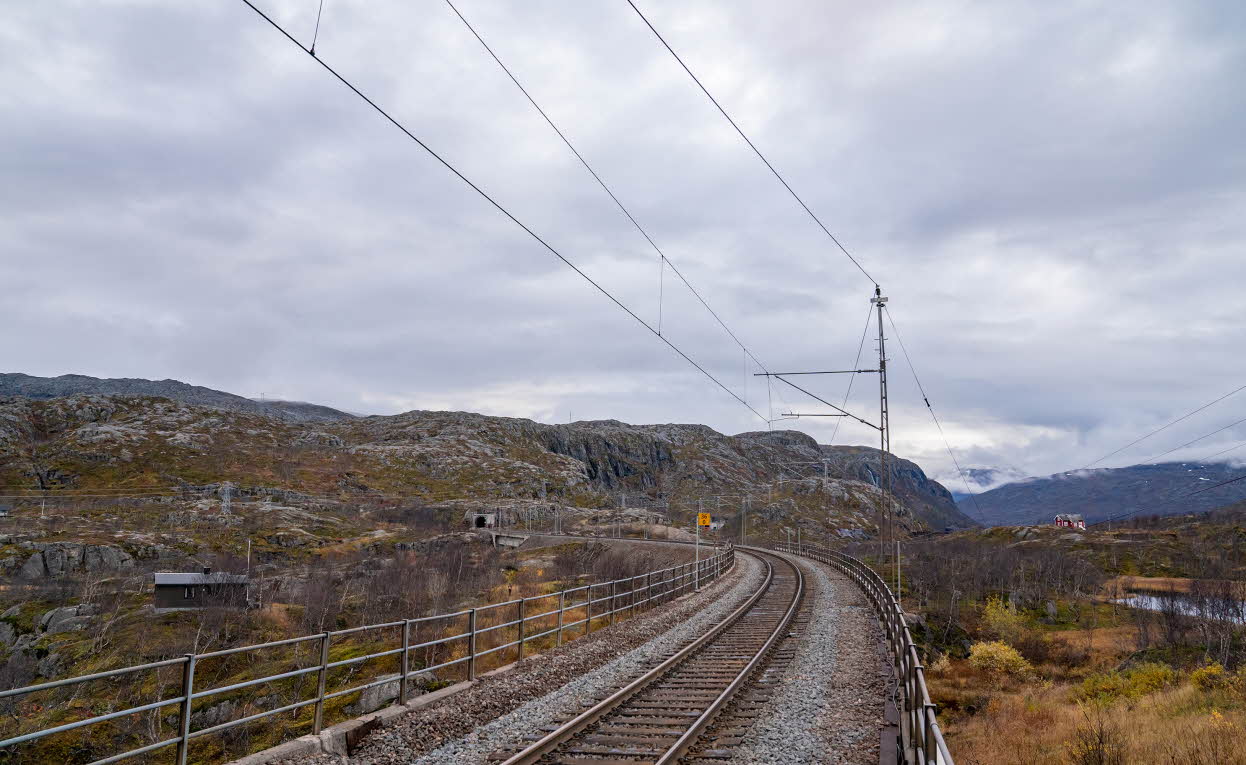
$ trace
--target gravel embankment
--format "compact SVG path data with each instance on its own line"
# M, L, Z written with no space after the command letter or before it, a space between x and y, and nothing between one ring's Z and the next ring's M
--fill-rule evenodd
M455 763L482 763L497 749L522 742L523 736L553 722L556 717L575 713L603 693L621 686L643 672L647 665L677 649L741 603L761 582L763 566L749 555L738 554L736 568L697 596L620 623L523 662L510 672L481 679L477 684L428 708L411 713L396 724L372 734L350 758L320 756L301 763L349 762L369 765Z
M773 765L803 765L809 763L840 763L853 765L878 762L880 732L884 724L884 698L888 668L881 649L882 634L868 600L849 579L823 564L789 555L803 566L809 591L811 618L792 663L780 681L783 685L772 698L735 753L731 762Z

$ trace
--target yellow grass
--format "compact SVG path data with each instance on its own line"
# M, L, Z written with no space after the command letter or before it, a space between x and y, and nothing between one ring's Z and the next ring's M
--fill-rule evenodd
M1188 684L1155 693L1132 704L1121 702L1105 707L1075 703L1069 686L1053 686L997 694L980 713L952 724L946 731L952 754L961 765L1032 765L1036 763L1078 763L1095 761L1078 755L1085 752L1077 731L1089 729L1100 715L1109 746L1119 757L1102 762L1159 763L1166 765L1246 765L1246 716L1237 699L1224 694L1207 694Z

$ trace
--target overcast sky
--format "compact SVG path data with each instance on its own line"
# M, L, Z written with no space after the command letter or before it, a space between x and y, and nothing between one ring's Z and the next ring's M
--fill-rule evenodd
M307 400L365 413L458 409L552 421L702 422L727 433L764 429L769 413L827 411L790 390L772 398L738 347L667 269L662 291L657 256L442 1L326 0L316 52L633 310L669 338L763 415L758 417L714 385L505 218L237 0L186 2L10 2L0 14L0 285L0 371L178 379L243 394ZM1041 474L1079 467L1246 381L1246 4L1231 2L652 2L637 3L817 213L882 285L905 343L962 464ZM822 235L622 0L460 0L458 6L742 341L771 371L850 368L861 338L873 285ZM891 341L893 449L946 480L952 466L895 343ZM1134 463L1246 416L1246 391L1104 463ZM257 4L308 44L318 0L258 0ZM1239 426L1172 455L1197 459L1246 440ZM861 376L847 408L877 418L877 379ZM838 402L847 378L804 378L818 393ZM782 422L829 442L833 419ZM844 423L835 443L876 443L869 429ZM877 365L872 327L862 366Z

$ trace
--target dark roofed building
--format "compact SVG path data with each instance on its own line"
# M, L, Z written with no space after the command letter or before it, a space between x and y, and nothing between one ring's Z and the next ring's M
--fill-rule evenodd
M249 580L247 576L238 574L216 573L205 567L201 573L159 572L154 573L154 605L157 610L221 607L226 608L243 608L247 606Z

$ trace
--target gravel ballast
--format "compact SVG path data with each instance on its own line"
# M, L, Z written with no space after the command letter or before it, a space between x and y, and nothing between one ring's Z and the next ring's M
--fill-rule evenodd
M521 743L524 736L582 709L599 696L636 678L651 664L696 637L746 599L762 581L763 565L747 554L737 554L737 565L723 578L698 595L624 621L536 657L526 659L509 672L483 678L469 688L434 705L405 716L400 721L369 736L351 757L320 756L299 762L310 763L346 762L378 765L396 763L484 763L495 750Z
M884 725L884 701L889 669L882 651L882 635L869 601L850 580L824 564L793 556L784 556L798 563L805 573L811 616L792 663L780 681L781 685L732 757L732 763L764 763L768 765L802 765L808 763L874 764L878 762L880 733Z

